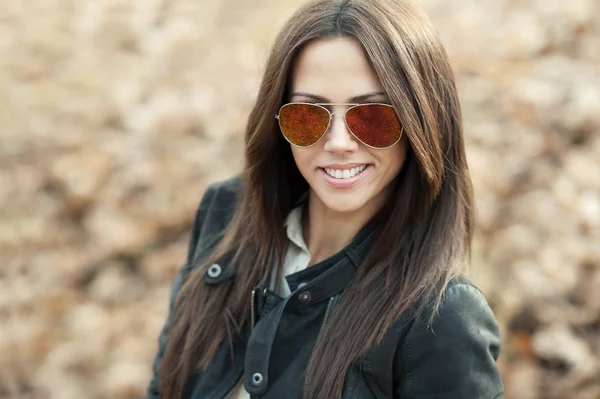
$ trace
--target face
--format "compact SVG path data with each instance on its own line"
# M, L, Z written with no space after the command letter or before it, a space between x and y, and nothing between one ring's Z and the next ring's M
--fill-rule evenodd
M393 179L397 176L405 160L407 143L404 136L392 147L384 149L373 149L360 142L349 132L342 115L349 106L343 105L327 106L334 114L328 131L317 143L308 148L291 147L297 167L310 186L311 205L322 206L326 210L342 213L353 212L364 212L372 215L382 206L391 192ZM320 39L306 45L299 54L293 67L289 102L335 103L356 103L371 102L390 103L375 72L369 64L357 39L346 37L336 38ZM360 172L348 179L348 175L356 171Z

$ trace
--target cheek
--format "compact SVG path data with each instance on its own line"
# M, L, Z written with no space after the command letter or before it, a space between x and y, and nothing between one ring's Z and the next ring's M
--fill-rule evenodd
M402 140L393 147L382 151L379 157L382 164L386 164L389 173L393 173L394 177L398 174L404 163L406 158L406 139Z
M301 169L302 167L303 162L302 161L302 155L295 147L290 145L292 154L297 167L299 168L297 169Z
M305 171L309 169L311 164L313 160L312 147L308 148L298 148L291 145L291 149L296 165L300 171Z

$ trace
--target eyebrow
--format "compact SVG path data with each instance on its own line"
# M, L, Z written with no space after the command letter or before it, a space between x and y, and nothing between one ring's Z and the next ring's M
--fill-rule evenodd
M379 96L386 96L386 92L373 92L353 97L346 99L350 103L358 103L372 97ZM298 96L311 98L319 102L326 103L331 102L327 98L309 93L299 92L292 93L291 98Z

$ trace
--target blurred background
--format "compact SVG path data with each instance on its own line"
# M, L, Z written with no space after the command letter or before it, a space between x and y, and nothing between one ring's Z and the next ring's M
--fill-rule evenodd
M184 257L194 212L207 183L231 176L241 169L244 124L255 98L267 52L281 24L303 0L3 0L0 19L0 398L63 399L141 398L149 379L159 331L166 317L169 286ZM500 364L508 399L600 399L600 2L596 0L419 0L438 29L454 65L463 107L469 160L476 191L478 219L471 278L483 289L500 323L505 345Z

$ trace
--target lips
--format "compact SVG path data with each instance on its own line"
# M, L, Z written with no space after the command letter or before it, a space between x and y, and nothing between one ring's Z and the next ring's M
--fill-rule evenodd
M331 167L323 168L317 168L320 174L328 185L334 188L351 188L358 184L369 172L372 168L372 164L353 164L351 168L346 167L344 168L335 168ZM352 171L356 172L351 176Z

